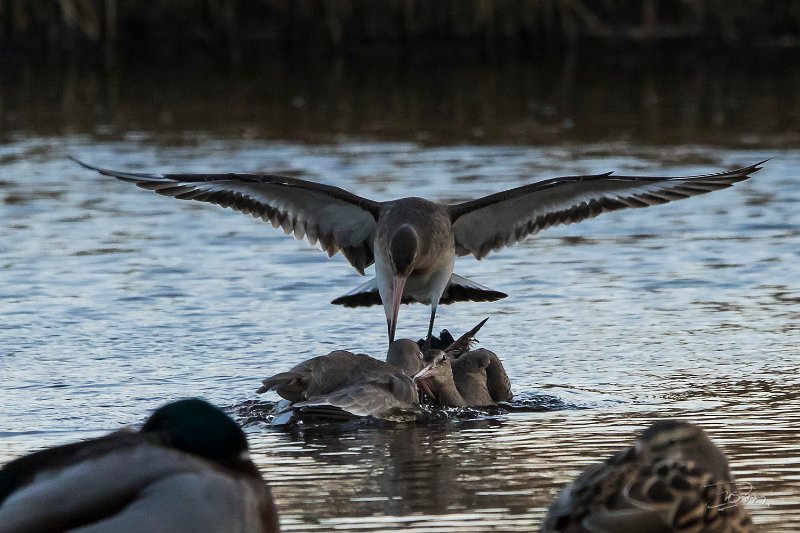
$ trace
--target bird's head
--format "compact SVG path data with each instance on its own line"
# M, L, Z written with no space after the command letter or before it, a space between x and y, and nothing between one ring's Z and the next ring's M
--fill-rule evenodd
M423 364L425 365L422 370L412 377L419 388L434 400L438 402L438 397L437 392L443 387L454 385L454 381L450 358L444 351L438 350L431 350L423 354Z
M156 410L143 425L140 432L156 435L162 444L224 465L233 465L243 461L249 462L247 438L239 425L221 410L206 401L195 398L191 398L170 403Z
M397 228L390 237L388 249L392 270L394 275L406 278L411 274L414 269L419 250L419 238L417 233L409 224L404 224Z
M409 376L413 376L422 369L424 365L422 361L423 355L417 342L409 339L399 339L391 343L388 350L386 358L386 362L391 364L401 369Z
M419 238L417 233L409 224L403 224L394 231L389 239L388 248L389 261L391 266L392 274L391 302L385 302L388 322L390 343L394 342L399 307L403 299L403 293L406 281L414 270L419 250Z
M641 434L635 446L636 453L645 457L674 457L689 461L702 467L714 474L716 479L725 479L730 476L727 459L708 437L701 428L681 420L661 420L654 423Z

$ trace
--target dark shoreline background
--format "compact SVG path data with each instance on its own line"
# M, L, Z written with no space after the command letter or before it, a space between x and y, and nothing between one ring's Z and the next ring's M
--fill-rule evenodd
M800 143L800 2L769 0L594 0L435 0L234 0L153 0L145 3L126 0L0 0L0 142L16 134L53 135L86 134L98 140L122 138L136 132L168 142L189 143L199 135L328 143L355 138L439 144L470 143L557 144L575 142L791 147Z
M788 53L796 57L800 51L800 2L779 0L605 0L601 1L579 0L258 0L151 0L145 3L131 0L0 0L0 59L6 64L71 64L103 69L118 64L154 64L183 65L189 62L208 62L235 69L281 57L297 60L322 59L338 56L390 60L478 61L491 62L583 54L604 62L637 61L655 52L691 56L728 54L737 58L763 58Z
M445 143L555 145L566 143L608 142L632 145L710 145L747 148L800 146L800 65L761 62L733 63L720 60L690 63L675 59L656 65L613 66L586 61L529 63L520 61L501 65L469 64L369 64L345 60L322 61L298 65L288 61L272 61L237 73L209 67L119 67L109 70L20 66L5 69L0 81L0 142L21 135L54 136L82 133L99 140L128 139L132 134L159 139L160 143L193 143L200 136L328 143L350 138L440 144Z

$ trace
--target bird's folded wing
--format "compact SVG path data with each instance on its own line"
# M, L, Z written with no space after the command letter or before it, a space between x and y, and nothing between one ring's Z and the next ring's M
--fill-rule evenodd
M338 390L330 394L313 398L307 401L294 404L294 407L300 409L314 407L334 407L356 416L367 416L380 417L393 411L412 408L412 404L401 400L384 386L368 384L358 384Z
M490 252L523 240L528 236L550 226L577 222L610 211L631 207L645 207L690 197L729 187L735 183L749 178L751 174L760 169L761 163L726 172L701 176L667 177L614 176L609 173L596 175L560 177L516 188L471 201L451 206L450 211L458 256L471 254L480 259Z
M74 160L85 168L135 184L142 188L179 199L203 201L231 208L254 217L259 217L299 239L305 237L314 246L317 242L331 256L340 250L353 267L363 274L363 270L374 262L372 244L380 203L347 192L340 188L288 177L256 173L196 174L153 174L124 172L99 168Z

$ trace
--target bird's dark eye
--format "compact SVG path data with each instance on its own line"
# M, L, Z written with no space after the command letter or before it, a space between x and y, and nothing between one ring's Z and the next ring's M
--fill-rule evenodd
M447 355L443 355L442 358L442 362L448 361L447 360Z

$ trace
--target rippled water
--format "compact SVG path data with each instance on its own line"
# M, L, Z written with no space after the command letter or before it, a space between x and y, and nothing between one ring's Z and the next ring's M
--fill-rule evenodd
M538 525L556 491L586 465L604 458L658 417L680 417L701 424L730 457L737 479L750 483L767 504L750 505L755 521L770 531L800 530L800 354L798 348L800 313L800 149L758 150L603 143L527 146L458 144L442 146L343 139L319 144L199 136L190 143L169 144L146 134L109 141L74 133L55 137L19 134L0 145L0 462L44 446L95 436L125 424L138 424L154 407L174 398L197 395L226 406L241 417L261 379L305 359L342 347L382 356L386 344L383 310L334 308L327 302L362 282L339 255L333 259L248 217L216 207L166 199L79 168L65 158L69 153L101 166L131 169L201 171L226 170L292 172L381 200L413 194L440 200L466 199L549 176L610 171L643 174L701 173L750 163L775 155L753 179L721 192L660 207L611 213L578 225L556 228L481 261L458 259L456 272L511 295L503 301L441 307L436 325L459 333L491 315L479 339L503 359L514 386L516 410L419 425L322 427L280 432L252 419L246 426L256 460L272 486L286 531L352 531L380 529L443 531L529 531ZM420 337L427 327L428 307L406 306L402 308L399 335Z

